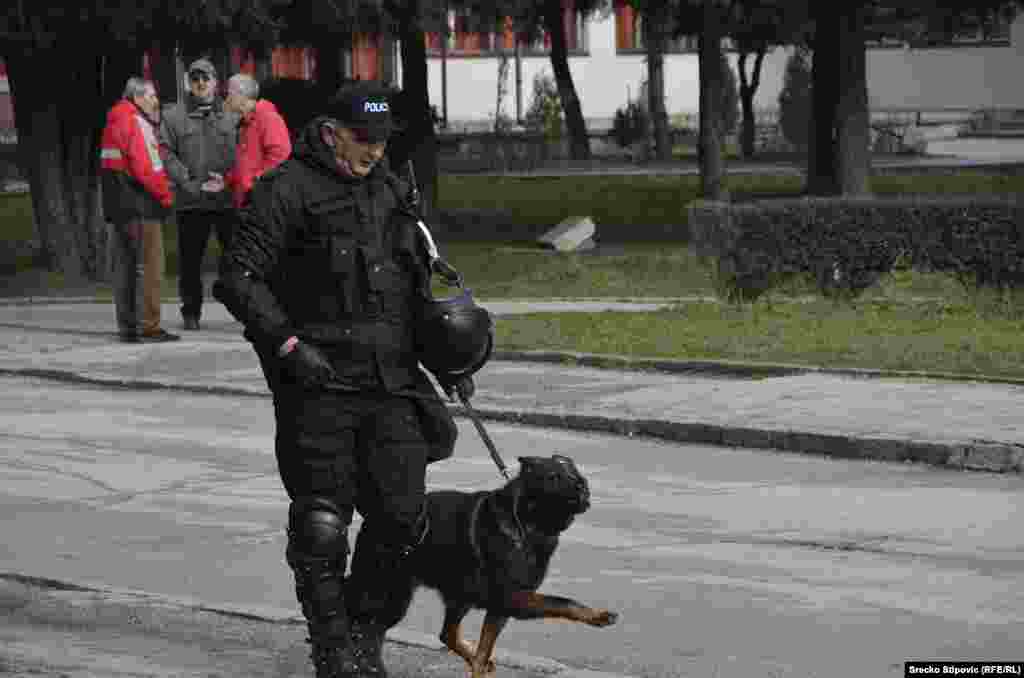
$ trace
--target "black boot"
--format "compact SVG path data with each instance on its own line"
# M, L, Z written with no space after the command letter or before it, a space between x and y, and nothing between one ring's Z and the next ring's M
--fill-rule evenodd
M359 667L359 678L387 678L388 673L384 666L384 634L387 630L387 627L371 619L353 619L349 632L349 636L352 640L352 655Z
M308 641L311 645L311 658L315 671L315 678L357 678L362 675L354 653L347 623L337 623L348 620L334 620L325 624L309 624L310 636Z
M299 559L289 551L289 563L295 572L296 594L308 623L309 635L308 641L311 645L311 657L315 670L315 678L358 678L361 674L353 650L350 634L350 624L344 600L344 578L331 563L315 559Z
M400 622L408 610L416 586L408 567L409 560L416 547L425 537L429 525L425 511L414 527L414 540L397 544L374 540L374 529L367 530L365 525L360 533L345 596L349 606L350 634L354 656L360 667L360 678L388 678L381 655L386 631Z

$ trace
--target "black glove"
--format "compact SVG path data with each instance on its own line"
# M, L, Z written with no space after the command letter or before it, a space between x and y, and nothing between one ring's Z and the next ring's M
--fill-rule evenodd
M314 345L299 340L294 346L282 359L282 363L294 378L303 386L308 388L322 385L337 376L324 353Z
M468 400L472 398L475 393L475 384L471 375L462 376L452 375L437 375L438 381L448 398L454 400L454 395L457 393L460 399Z

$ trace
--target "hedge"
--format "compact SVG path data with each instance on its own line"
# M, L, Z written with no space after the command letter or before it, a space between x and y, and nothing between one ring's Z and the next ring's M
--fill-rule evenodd
M819 198L811 197L765 200L748 204L698 201L688 208L694 246L700 258L713 260L720 292L732 301L751 301L793 276L810 275L824 296L854 298L899 264L919 269L954 274L964 285L1007 289L1024 287L1024 201L1017 196L940 197L910 196L890 198Z

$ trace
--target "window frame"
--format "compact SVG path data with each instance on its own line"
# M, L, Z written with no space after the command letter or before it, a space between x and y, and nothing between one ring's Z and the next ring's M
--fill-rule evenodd
M448 10L448 32L446 49L442 51L439 41L440 36L437 31L425 32L427 58L497 58L503 54L509 56L515 52L514 36L511 27L511 19L507 17L504 33L492 32L457 31L460 14L458 10ZM589 56L589 19L573 7L563 6L563 22L568 12L573 12L575 28L575 44L567 49L569 57ZM531 43L519 43L519 53L521 57L550 57L550 40L545 30L541 38ZM485 46L469 48L459 46L459 35L474 36ZM563 5L575 4L570 0L563 0Z

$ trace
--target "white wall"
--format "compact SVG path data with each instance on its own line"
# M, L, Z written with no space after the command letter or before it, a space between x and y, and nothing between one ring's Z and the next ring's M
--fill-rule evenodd
M869 49L867 56L869 96L873 108L957 108L1012 107L1024 108L1024 14L1013 25L1011 47L961 47L942 49ZM627 102L627 94L635 99L646 72L643 55L617 55L615 51L615 28L614 15L602 20L595 18L587 23L589 55L568 59L585 117L592 120L611 120L616 110ZM498 64L495 57L447 58L447 106L449 120L456 124L465 121L482 123L494 117ZM698 112L698 63L696 54L670 54L665 59L666 108L669 114ZM755 98L756 109L776 109L789 49L778 48L767 55L763 63L760 87ZM534 75L540 72L552 73L548 57L523 57L522 62L522 93L524 113L529 106ZM430 101L442 111L441 58L430 58L428 65ZM504 113L512 118L515 114L514 61L510 66ZM730 55L735 68L736 55Z
M943 49L869 49L867 64L870 103L874 107L972 108L997 107L1024 107L1024 87L1021 82L1024 71L1024 16L1020 16L1011 28L1011 45L1007 47L962 47Z

